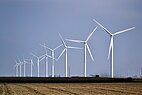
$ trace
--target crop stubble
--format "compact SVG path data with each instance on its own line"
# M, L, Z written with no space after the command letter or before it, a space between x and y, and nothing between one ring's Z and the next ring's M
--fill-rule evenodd
M7 84L9 83L2 84L1 82L0 87L0 95L142 95L142 83L23 83L25 84L18 83L13 84L15 83Z

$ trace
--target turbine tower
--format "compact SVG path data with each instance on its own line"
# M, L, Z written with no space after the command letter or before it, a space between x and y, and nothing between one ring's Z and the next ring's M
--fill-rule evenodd
M87 75L86 70L87 72L86 67L86 55L87 49L89 53L92 60L93 62L94 60L94 59L90 50L88 43L87 44L88 41L96 30L97 28L96 26L95 28L92 32L87 38L85 41L79 40L65 39L68 41L70 41L79 43L83 43L84 45L84 74L85 78Z
M48 56L47 51L45 48L45 76L48 77L48 57L47 54Z
M52 49L48 47L44 44L45 45L40 45L45 48L46 53L47 55L47 49L51 51L51 55L52 63L52 77L54 77L55 73L55 65L54 61L56 60L55 57L55 50L62 46L63 44L60 45L53 49Z
M33 68L33 64L34 66L33 61L32 59L27 59L25 60L27 64L30 64L30 69L31 67L30 73L31 71L31 78L32 76L33 72L32 74Z
M18 69L19 63L15 60L16 65L15 63L14 67L16 71L16 74L15 72L17 78L18 76Z
M48 76L48 58L52 58L54 61L54 58L53 57L48 55L47 52L47 48L49 48L45 46L45 43L44 45L40 44L43 48L44 46L45 52L45 74L47 78Z
M40 61L42 61L44 59L45 55L39 56L37 56L33 54L30 54L34 57L37 58L37 73L39 78L39 70L40 72L39 67Z
M19 74L21 78L22 73L21 70L21 65L23 65L23 61L22 63L18 57L20 69L20 74Z
M33 73L32 72L33 71L32 67L34 64L33 65L33 60L31 59L30 61L31 67L31 78Z
M64 47L63 51L62 51L57 60L63 55L64 52L65 54L65 77L68 77L68 60L67 62L68 58L68 54L67 56L68 49L83 49L81 48L75 47L67 46L64 40L63 39L63 38L59 32L58 33L59 35Z
M26 66L25 66L27 62L25 60L23 56L23 60L24 72L24 78L25 76L25 70L26 72L25 68L26 70Z
M121 31L115 32L117 33L112 33L106 28L101 24L94 19L92 20L95 22L109 34L111 38L109 47L108 60L110 57L110 52L111 54L111 76L113 79L114 75L114 67L113 69L114 65L114 58L113 60L114 56L113 53L114 55L114 48L113 50L114 44L114 36L118 35L119 34L123 33L130 30L135 29L135 27L129 28Z

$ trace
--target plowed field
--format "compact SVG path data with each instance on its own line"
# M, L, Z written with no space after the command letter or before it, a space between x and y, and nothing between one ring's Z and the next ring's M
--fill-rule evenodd
M142 95L142 83L22 83L1 83L0 86L0 95Z

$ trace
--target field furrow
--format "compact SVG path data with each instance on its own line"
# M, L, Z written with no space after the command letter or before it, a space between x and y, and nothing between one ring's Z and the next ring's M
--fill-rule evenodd
M53 88L44 86L48 89L53 90L65 93L69 95L80 95L77 93L73 92L66 89L58 88Z
M13 93L12 94L11 90L8 86L8 84L3 84L3 94L1 95L12 95Z
M9 84L9 88L11 88L14 94L10 94L13 95L34 95L36 94L32 91L22 86L15 84Z
M69 91L66 89L58 88L50 86L49 86L42 84L32 84L33 87L37 87L46 89L47 94L46 92L46 94L52 95L50 94L57 95L79 95L79 94Z
M59 85L53 84L51 85L55 87L53 88L58 88L72 92L76 93L82 95L80 94L89 95L108 95L110 94L121 95L119 94L124 95L141 95L141 90L142 92L141 88L142 84L123 84L119 83L121 84L64 84L64 87L62 84L58 86ZM45 83L44 85L46 85ZM135 89L132 89L133 88Z
M70 85L63 87L65 86L54 86L53 84L52 89L50 85L42 84L37 85L40 86L40 85L52 90L54 89L55 90L67 92L67 94L78 95L105 95L106 93L110 93L108 94L113 93L115 94L114 91L112 91L101 89L98 90L98 89L88 87L84 86L80 86L76 85L78 86L73 85L75 86L71 85ZM78 84L80 85L82 84Z
M19 83L13 83L9 84L7 83L3 83L5 84L0 84L0 95L142 95L142 84L140 83L23 83L25 84Z
M4 85L0 84L0 95L3 95L3 86Z
M142 92L141 88L142 84L130 84L132 83L128 84L124 84L123 83L119 84L110 84L112 85L107 84L97 85L94 86L95 88L101 90L99 89L111 91L114 92L115 92L118 93L116 92L126 95L124 94L128 94L131 95L129 94L133 95L135 94L138 95L142 93Z
M35 89L32 87L26 85L18 84L18 86L20 86L24 88L25 88L34 95L47 95L41 92L36 89Z

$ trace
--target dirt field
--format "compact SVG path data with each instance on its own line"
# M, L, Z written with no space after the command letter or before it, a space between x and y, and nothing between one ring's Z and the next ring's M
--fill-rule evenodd
M0 95L142 95L142 83L44 83L28 83L24 84L18 83L5 84L1 83L0 86Z

